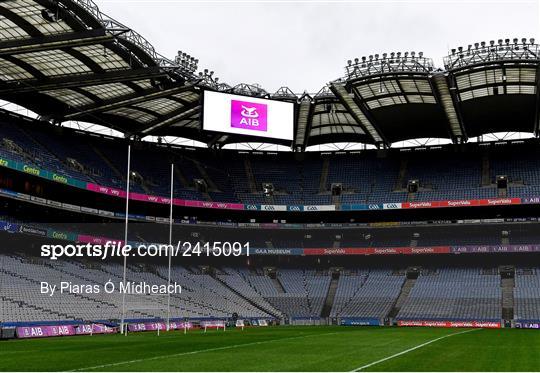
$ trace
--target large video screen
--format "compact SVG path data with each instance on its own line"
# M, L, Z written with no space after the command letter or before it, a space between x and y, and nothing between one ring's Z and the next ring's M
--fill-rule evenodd
M294 104L286 102L235 95L209 91L204 91L203 126L204 130L243 135L269 138L287 140L293 140L294 132Z

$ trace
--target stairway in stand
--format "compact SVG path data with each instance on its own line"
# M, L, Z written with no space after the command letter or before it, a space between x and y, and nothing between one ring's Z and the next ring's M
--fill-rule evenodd
M323 308L322 307L321 316L322 318L326 318L330 316L331 310L334 303L334 301L339 281L340 273L341 272L334 272L336 273L332 274L332 279L330 283L328 291Z

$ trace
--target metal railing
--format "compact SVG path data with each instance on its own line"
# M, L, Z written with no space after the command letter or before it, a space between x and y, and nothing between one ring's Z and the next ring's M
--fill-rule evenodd
M484 42L476 43L467 46L467 48L459 47L451 50L450 54L444 58L445 69L450 70L483 63L511 61L523 60L540 61L540 47L532 38L528 40L524 38L519 41L516 37L512 41L509 39L499 39L497 43L493 40L488 43Z

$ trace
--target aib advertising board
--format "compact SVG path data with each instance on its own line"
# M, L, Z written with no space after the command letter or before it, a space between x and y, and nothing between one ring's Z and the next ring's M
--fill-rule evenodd
M203 126L204 130L226 133L286 140L293 141L294 129L294 104L286 102L235 95L209 91L204 91Z

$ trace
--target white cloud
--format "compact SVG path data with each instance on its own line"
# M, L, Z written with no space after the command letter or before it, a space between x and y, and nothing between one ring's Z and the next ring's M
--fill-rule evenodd
M149 40L162 55L172 58L179 49L200 59L199 67L214 70L221 81L234 85L238 83L260 83L266 90L273 92L284 85L296 92L316 92L326 83L341 76L347 60L371 54L396 51L423 51L425 56L433 58L437 67L443 67L442 58L453 47L502 38L537 37L540 26L538 1L436 1L337 1L317 2L295 1L291 2L275 1L249 2L240 1L132 0L95 0L102 11L137 31Z

